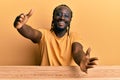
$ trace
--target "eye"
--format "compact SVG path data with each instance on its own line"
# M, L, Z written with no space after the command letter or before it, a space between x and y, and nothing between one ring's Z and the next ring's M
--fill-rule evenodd
M61 13L59 12L54 15L57 17L59 17L70 18L70 15L66 13Z
M65 18L69 18L69 15L67 14L64 15Z
M56 16L61 17L63 15L60 13L56 13Z

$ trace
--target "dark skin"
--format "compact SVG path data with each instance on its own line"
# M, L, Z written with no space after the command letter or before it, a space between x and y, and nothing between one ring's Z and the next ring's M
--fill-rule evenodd
M71 14L68 12L70 12L67 8L63 7L59 8L58 9L53 16L54 25L54 29L53 29L55 33L58 37L60 37L64 36L67 31L67 28L71 21Z
M33 13L33 12L31 9L30 12L27 14L21 14L15 19L14 23L14 27L17 28L18 32L25 37L31 40L35 43L39 43L41 39L42 35L43 34L39 31L35 29L34 29L26 24L28 20L31 16ZM73 58L75 61L80 67L80 68L82 71L87 73L87 71L89 68L93 68L94 66L95 65L96 65L95 61L99 59L95 57L91 58L90 57L90 53L91 49L89 47L86 52L86 54L83 50L83 46L79 43L77 42L73 42L71 48L72 46L72 54ZM53 16L54 27L53 30L55 33L57 37L63 37L67 31L68 24L69 26L72 18L71 15L71 14L69 9L63 6L59 8L58 8L54 15Z

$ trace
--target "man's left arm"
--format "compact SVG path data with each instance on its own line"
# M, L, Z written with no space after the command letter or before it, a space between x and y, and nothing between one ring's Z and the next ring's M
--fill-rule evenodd
M86 52L86 54L83 50L83 47L80 43L76 42L75 41L72 45L72 55L75 62L79 65L81 70L86 73L87 73L87 69L95 67L93 66L96 65L95 61L99 59L96 57L90 58L90 53L91 49L89 47Z

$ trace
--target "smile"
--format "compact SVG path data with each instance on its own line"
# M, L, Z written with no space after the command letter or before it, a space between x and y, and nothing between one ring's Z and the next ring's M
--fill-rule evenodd
M58 24L60 26L64 26L65 24L65 22L63 21L59 21Z

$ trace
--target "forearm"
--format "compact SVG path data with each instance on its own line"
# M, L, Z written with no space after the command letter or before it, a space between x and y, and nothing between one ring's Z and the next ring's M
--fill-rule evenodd
M94 61L99 59L95 57L91 58L90 59L90 54L91 48L88 48L85 54L84 50L83 52L83 48L81 44L77 42L74 42L72 45L72 53L74 61L79 65L82 71L87 73L87 69L92 68L93 68L94 64L95 66L96 64Z
M86 54L82 51L79 51L75 53L73 51L73 58L77 65L78 63L79 67L82 60L85 55Z
M87 65L86 60L88 59L85 59L85 55L84 51L78 51L77 53L73 53L73 58L76 63L80 66L80 68L82 71L87 73L87 66L86 68Z
M39 42L39 41L41 37L40 32L34 29L28 25L24 24L26 25L24 25L19 29L17 29L20 34L26 38L30 39L31 40L36 43Z
M72 45L72 54L73 58L76 63L77 64L81 67L80 68L83 72L87 72L87 68L86 67L88 58L87 60L86 58L86 54L83 50L83 46L79 43L78 42L74 42Z
M79 43L76 42L72 44L72 55L75 62L76 62L79 66L81 61L85 55L85 53L84 53L82 45Z
M23 36L30 39L32 35L33 31L33 30L30 26L26 25L24 25L19 29L16 30Z

